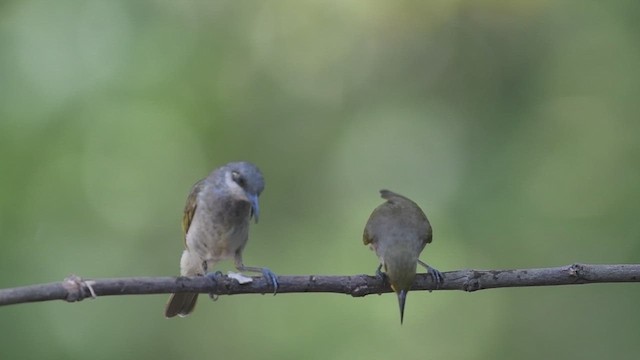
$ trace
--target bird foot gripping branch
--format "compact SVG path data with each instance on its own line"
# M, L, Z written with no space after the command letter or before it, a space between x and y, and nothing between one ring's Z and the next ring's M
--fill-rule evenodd
M421 261L422 260L418 260L418 264L426 268L428 272L435 284L435 290L438 290L443 283L444 281L444 277L442 273L438 270Z
M272 285L273 289L273 295L277 295L278 286L279 286L278 282L277 275L269 269L265 267L249 267L242 264L242 259L236 259L236 268L240 271L245 271L261 273L267 282Z

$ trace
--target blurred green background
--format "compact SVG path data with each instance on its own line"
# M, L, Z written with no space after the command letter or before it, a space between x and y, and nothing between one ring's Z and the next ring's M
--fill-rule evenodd
M575 262L640 263L640 120L640 1L273 1L18 1L0 2L0 288L55 281L74 273L86 278L177 275L182 242L181 213L190 186L215 167L232 160L248 160L260 165L268 183L261 199L261 222L252 228L245 264L267 266L279 274L372 274L378 261L360 241L370 211L381 202L377 190L388 188L413 198L427 212L435 229L433 241L421 258L443 271L466 268L490 269L559 266ZM351 359L355 358L444 359L636 358L640 350L640 288L632 283L582 286L488 290L469 294L461 292L412 292L408 299L404 326L400 326L395 295L356 298L333 294L222 297L216 304L203 297L193 317L168 320L162 316L166 295L110 297L70 305L61 301L0 307L0 357L25 359L210 358ZM228 261L220 270L233 269Z

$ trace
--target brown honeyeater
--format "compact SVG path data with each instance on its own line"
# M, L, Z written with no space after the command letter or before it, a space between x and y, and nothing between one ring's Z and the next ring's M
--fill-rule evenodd
M185 246L180 263L180 272L182 276L208 276L215 281L215 274L206 272L219 261L233 258L237 269L241 271L261 272L273 285L275 293L278 286L276 275L267 268L245 266L241 255L248 240L250 220L254 218L258 223L259 209L258 198L264 188L264 179L260 170L253 164L246 162L232 162L215 169L210 175L196 183L192 188L186 203L182 222L185 239ZM182 317L191 313L196 304L198 293L173 293L165 307L165 316L169 318L177 315Z
M380 264L376 272L379 277L386 277L392 289L397 294L402 324L406 297L415 279L417 264L424 266L432 276L437 286L444 280L440 272L418 259L425 245L432 242L432 228L425 214L417 204L408 198L388 190L380 190L381 197L387 200L373 211L364 229L363 240L364 244L370 246L375 252L379 258ZM384 275L380 270L384 267Z

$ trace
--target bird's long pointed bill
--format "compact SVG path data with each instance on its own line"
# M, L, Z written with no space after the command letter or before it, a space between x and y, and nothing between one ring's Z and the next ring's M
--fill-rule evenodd
M404 310L407 292L408 291L402 290L401 291L397 293L401 318L401 325L403 322Z
M252 210L252 214L255 220L255 223L258 223L259 217L259 207L258 196L253 194L248 194L248 197L250 201Z

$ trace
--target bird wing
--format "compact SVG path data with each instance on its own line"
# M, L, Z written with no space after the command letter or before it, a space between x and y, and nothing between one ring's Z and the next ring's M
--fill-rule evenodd
M432 227L430 226L429 225L428 230L424 238L424 243L425 245L430 243L432 242L433 236Z
M188 231L195 213L197 206L197 199L198 195L204 186L204 179L194 184L188 197L185 205L183 217L182 221L182 225L185 239L185 246L186 244L186 235Z
M373 242L373 238L369 235L368 227L369 226L365 227L363 235L363 241L364 245L368 245L372 243Z

